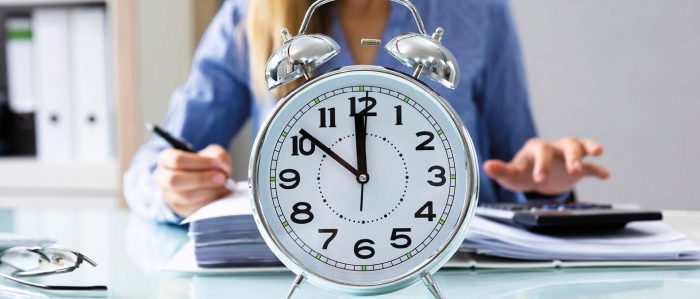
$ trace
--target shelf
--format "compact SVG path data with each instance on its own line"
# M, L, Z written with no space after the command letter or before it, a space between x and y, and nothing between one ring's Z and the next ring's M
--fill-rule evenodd
M24 6L47 5L54 5L75 4L83 4L102 3L106 3L106 0L0 0L0 6Z
M0 158L0 190L11 191L25 190L29 193L42 193L65 192L113 194L117 194L119 187L119 173L117 161L107 161L99 163L92 163L72 161L68 162L46 162L30 158Z

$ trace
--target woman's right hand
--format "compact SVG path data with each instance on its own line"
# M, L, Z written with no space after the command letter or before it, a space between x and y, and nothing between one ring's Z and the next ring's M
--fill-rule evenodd
M227 152L219 145L211 145L197 153L191 153L169 148L159 154L157 168L154 177L162 192L163 197L171 209L181 217L187 217L198 209L207 204L231 193L225 186L225 182L232 172L230 164L231 159Z

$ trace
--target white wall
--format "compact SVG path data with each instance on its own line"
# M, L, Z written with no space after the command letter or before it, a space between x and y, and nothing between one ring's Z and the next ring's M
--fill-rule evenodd
M173 91L185 82L189 73L195 45L194 34L193 6L195 1L203 0L138 0L140 39L139 40L140 76L139 82L140 86L141 118L144 122L161 123L165 118L170 97ZM231 147L234 169L234 179L243 180L247 178L247 166L252 143L249 123L237 137ZM143 140L147 140L152 134L143 130Z
M184 83L189 72L195 44L193 40L194 22L192 16L192 0L138 0L139 18L139 55L140 63L139 94L141 105L141 120L156 123L161 123L165 117L169 100L172 93L177 87ZM145 141L150 137L150 133L144 130L143 135Z
M595 138L604 144L607 153L599 162L610 168L613 175L609 182L585 181L578 189L583 200L614 202L637 202L646 207L700 209L700 199L697 189L700 184L700 141L697 137L700 124L700 0L530 0L524 1L512 0L524 50L534 111L541 134L548 138L574 135Z

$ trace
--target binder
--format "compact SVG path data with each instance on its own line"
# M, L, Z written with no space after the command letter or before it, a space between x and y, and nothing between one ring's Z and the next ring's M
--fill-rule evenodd
M112 157L111 135L110 125L111 121L108 96L107 70L106 27L105 12L103 8L95 7L81 7L71 9L69 16L69 47L72 76L72 91L74 103L75 147L76 158L85 161L103 161Z
M9 106L14 113L33 113L35 104L33 92L32 79L33 75L32 54L32 32L29 18L21 17L9 18L5 21L6 39L7 71Z
M6 42L5 47L8 91L7 91L9 111L6 115L7 121L4 125L9 126L7 144L5 148L5 154L16 156L32 156L36 154L35 125L35 100L33 87L32 34L30 19L26 17L12 17L6 19L4 36Z
M64 161L73 158L72 110L69 59L68 19L69 12L67 8L38 8L33 11L32 20L33 37L34 45L35 77L37 101L37 140L38 156L39 160Z

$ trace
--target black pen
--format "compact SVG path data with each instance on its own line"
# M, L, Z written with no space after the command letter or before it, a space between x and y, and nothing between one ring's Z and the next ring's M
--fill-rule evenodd
M158 126L150 123L145 123L146 129L152 132L162 138L168 143L175 149L191 153L195 153L192 145L185 141L177 138ZM225 187L231 191L235 191L235 182L230 178L228 178L225 183Z

